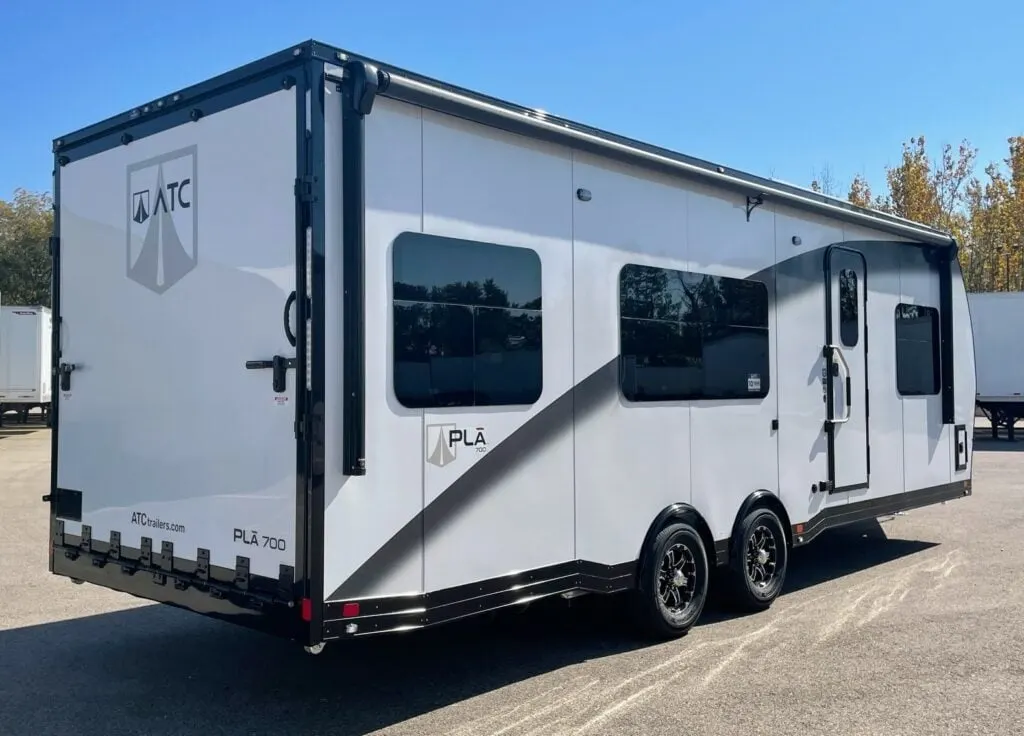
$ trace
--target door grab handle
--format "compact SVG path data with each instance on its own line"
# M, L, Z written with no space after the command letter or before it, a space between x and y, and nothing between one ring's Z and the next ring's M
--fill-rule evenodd
M829 355L829 359L832 364L836 364L836 358L838 358L845 376L845 385L846 389L845 406L846 410L845 414L842 418L827 420L832 425L847 423L850 419L852 408L851 373L847 362L841 350L836 345L826 345L826 351ZM834 395L829 397L830 402L834 402Z

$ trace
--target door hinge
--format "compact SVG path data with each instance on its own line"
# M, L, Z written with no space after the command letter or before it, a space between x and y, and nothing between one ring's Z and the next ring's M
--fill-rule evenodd
M304 175L295 179L295 194L303 204L309 204L318 200L314 192L314 186L316 182L316 177L309 175Z
M48 241L49 255L52 258L59 248L60 238L56 236L51 236Z

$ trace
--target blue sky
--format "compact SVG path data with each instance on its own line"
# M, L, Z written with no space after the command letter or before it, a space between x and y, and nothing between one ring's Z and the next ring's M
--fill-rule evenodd
M979 175L984 163L1006 157L1006 137L1024 133L1024 87L1012 44L1024 37L1024 4L1001 0L952 0L719 2L632 0L477 2L448 0L371 2L186 0L158 3L133 1L7 0L0 17L0 67L6 71L0 95L0 198L8 198L16 187L49 191L54 137L311 37L491 94L748 171L806 185L826 162L843 188L855 173L865 174L878 192L884 184L884 166L897 162L902 141L924 133L933 157L944 143L967 139L979 149Z

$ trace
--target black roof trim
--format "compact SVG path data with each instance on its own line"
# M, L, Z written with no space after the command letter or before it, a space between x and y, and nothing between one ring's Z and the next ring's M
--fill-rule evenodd
M129 128L144 119L150 119L161 116L171 111L194 105L205 99L218 94L228 87L236 87L280 69L284 69L310 57L314 44L308 41L249 63L186 88L168 93L137 105L131 109L53 140L53 152L58 153L72 149L101 137Z
M550 141L732 190L844 221L933 245L955 247L956 243L950 234L922 224L867 208L858 207L844 200L790 184L754 175L609 132L460 87L333 46L313 40L309 40L179 92L163 96L164 101L177 99L173 106L185 105L222 87L266 72L278 66L287 66L298 58L315 58L338 66L336 73L341 76L343 62L354 60L374 65L389 78L380 95L413 103L532 137ZM55 150L77 145L86 140L132 124L137 119L142 106L54 141Z

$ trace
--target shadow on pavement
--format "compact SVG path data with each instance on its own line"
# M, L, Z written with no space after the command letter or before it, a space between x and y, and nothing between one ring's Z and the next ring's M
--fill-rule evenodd
M975 436L974 444L973 448L975 452L1024 452L1024 428L1019 428L1015 434L1015 439L1012 441L1008 440L1004 435L997 439L987 436Z
M6 439L10 437L25 436L48 429L45 425L40 424L36 425L32 424L10 424L5 422L3 425L0 425L0 440Z
M318 733L365 734L569 666L646 646L620 628L626 621L621 598L584 597L568 603L557 599L536 604L524 614L509 613L460 621L435 629L387 637L329 644L320 656L307 656L298 646L168 607L153 606L0 632L0 660L5 664L0 690L0 725L31 724L32 734L80 732L87 723L103 733ZM933 547L930 543L887 539L877 523L831 532L794 553L787 589L789 593ZM712 601L702 627L733 615ZM67 599L78 589L68 584Z

